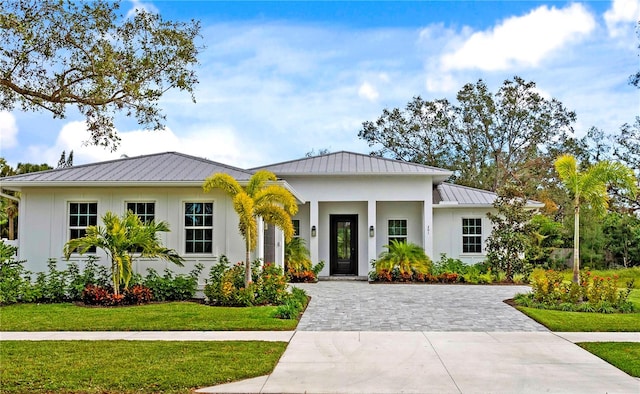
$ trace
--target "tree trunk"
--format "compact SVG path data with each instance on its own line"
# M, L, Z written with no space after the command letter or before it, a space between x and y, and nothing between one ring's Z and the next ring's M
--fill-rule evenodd
M579 219L580 209L579 202L576 201L574 211L575 211L574 222L574 244L573 267L573 279L572 279L574 283L579 283L579 272L580 266L579 268L580 263L579 258Z
M250 235L250 231L247 227L246 234L246 246L245 269L245 287L248 287L249 285L252 281L251 271L250 250L250 246L251 244L250 239L251 233Z

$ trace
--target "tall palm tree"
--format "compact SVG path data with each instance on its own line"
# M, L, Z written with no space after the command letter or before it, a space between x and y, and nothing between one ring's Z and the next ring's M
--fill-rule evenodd
M118 294L122 283L127 288L132 275L132 262L136 256L151 258L161 258L183 267L183 258L179 256L175 250L165 248L158 237L158 232L165 232L170 231L167 223L163 221L157 222L143 223L137 215L129 211L121 217L111 212L107 212L102 218L104 226L91 226L87 227L85 236L68 241L64 247L65 259L69 259L71 254L76 252L82 255L94 247L104 250L111 260L111 269L114 293Z
M239 216L239 230L245 241L246 248L245 271L245 286L251 282L250 252L255 249L257 241L257 218L261 217L264 221L280 228L284 233L287 243L293 236L294 231L290 215L296 215L298 208L295 199L289 190L279 185L272 183L278 179L272 172L262 170L255 173L250 179L247 185L243 187L230 175L222 173L215 174L207 178L203 185L204 192L208 192L215 188L219 188L232 197L234 209Z
M575 157L568 155L563 155L556 160L554 164L558 174L573 199L574 217L573 283L579 283L579 228L580 206L586 204L599 216L605 216L608 207L609 199L607 187L613 185L620 187L628 192L634 199L637 189L637 180L632 170L620 163L609 161L601 161L591 166L583 171L579 171Z

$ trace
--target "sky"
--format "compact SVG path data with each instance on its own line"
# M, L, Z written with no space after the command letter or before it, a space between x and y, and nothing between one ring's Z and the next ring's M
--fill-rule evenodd
M575 135L581 138L592 125L612 134L640 115L640 90L628 84L628 77L640 69L639 42L635 27L640 19L640 0L586 1L567 2L563 1L303 1L248 2L155 0L122 2L123 15L139 8L159 13L165 19L177 21L200 20L203 28L197 44L203 47L196 70L199 79L193 104L187 92L169 91L159 102L167 121L164 131L142 131L134 120L118 116L115 123L122 141L116 153L83 143L89 139L83 119L71 110L66 119L55 119L47 112L0 112L0 154L14 167L18 162L45 163L55 167L62 151L74 150L74 165L166 151L175 151L245 168L300 158L312 150L369 152L373 149L357 136L363 122L376 120L385 108L404 107L415 95L427 100L446 98L452 101L464 84L484 80L493 93L507 80L516 75L533 82L546 98L556 98L576 114Z

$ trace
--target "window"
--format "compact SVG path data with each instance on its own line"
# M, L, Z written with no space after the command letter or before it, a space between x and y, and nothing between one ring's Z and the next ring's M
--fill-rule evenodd
M388 221L388 243L391 244L391 241L394 240L405 243L407 242L407 219L393 219Z
M185 232L185 253L212 253L213 225L213 202L187 202L185 205L185 216L184 220Z
M294 231L294 237L297 238L300 236L300 220L292 220L292 223Z
M77 203L71 202L69 205L69 239L76 239L85 236L87 226L97 226L97 203ZM96 248L92 247L87 252L96 253Z
M482 253L482 219L478 218L468 219L463 217L462 221L463 239L463 253Z
M155 202L127 202L126 207L127 211L130 211L137 215L144 224L147 224L155 220Z

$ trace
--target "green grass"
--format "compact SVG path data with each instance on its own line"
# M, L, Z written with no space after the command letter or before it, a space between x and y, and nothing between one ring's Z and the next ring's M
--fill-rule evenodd
M0 307L0 330L5 331L192 331L293 330L297 325L297 320L283 320L272 317L277 307L248 307L244 308L216 307L190 302L171 302L128 307L106 308L83 307L68 303L60 304L19 304Z
M0 393L175 393L190 393L194 389L269 374L274 368L285 349L287 344L283 342L232 341L224 342L115 341L3 341L0 350L0 357L2 361Z
M630 375L635 377L640 378L640 343L634 342L604 342L590 343L578 343L577 345L592 353Z

